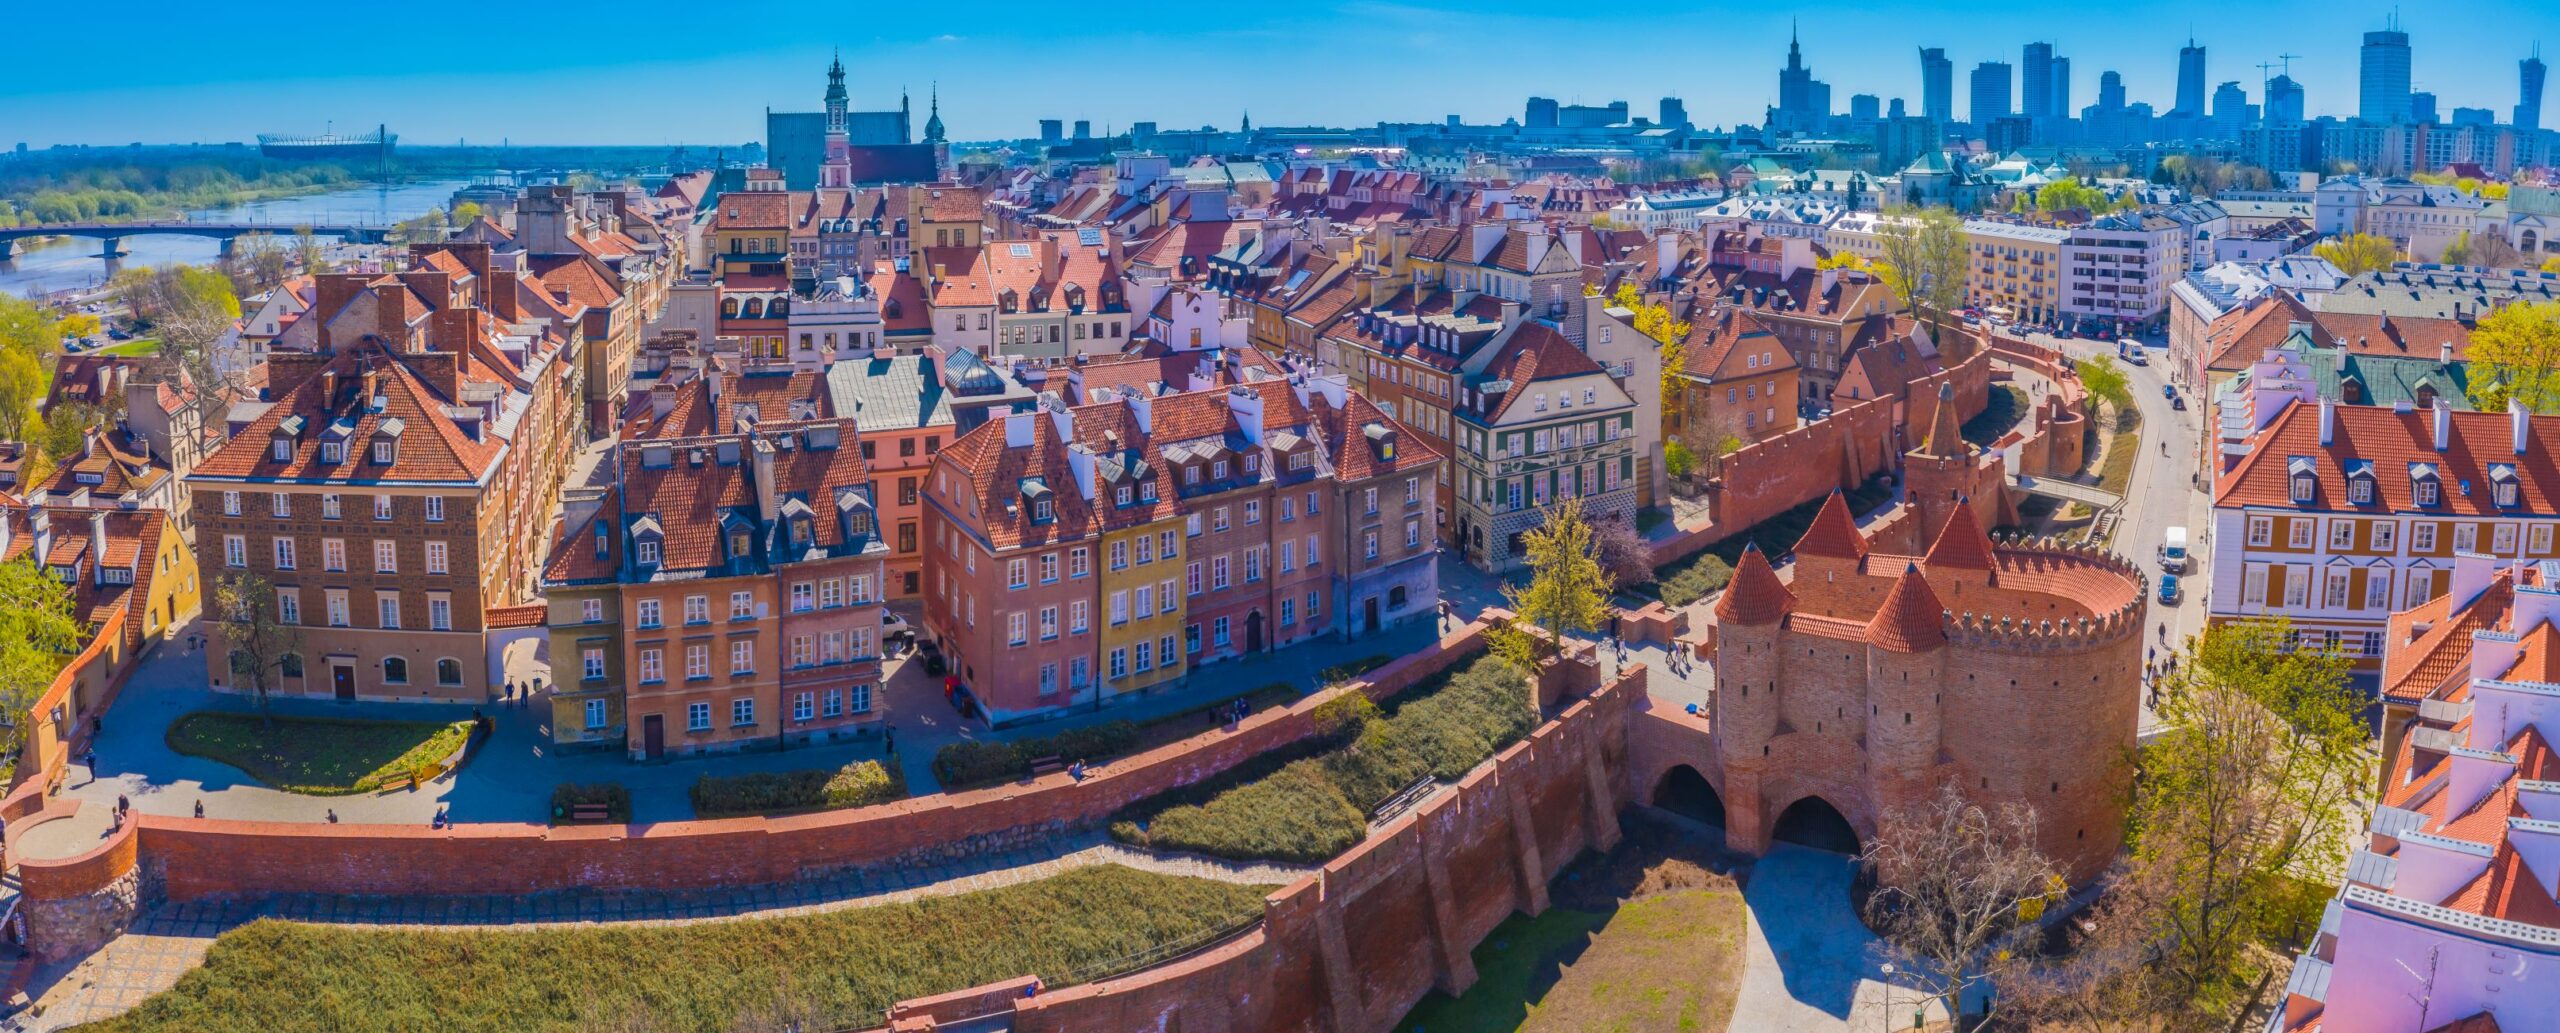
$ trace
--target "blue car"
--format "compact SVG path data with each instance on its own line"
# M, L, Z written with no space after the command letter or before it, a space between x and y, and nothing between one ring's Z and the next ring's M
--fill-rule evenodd
M2163 573L2159 579L2158 592L2158 601L2164 605L2176 605L2180 596L2179 576L2175 574Z

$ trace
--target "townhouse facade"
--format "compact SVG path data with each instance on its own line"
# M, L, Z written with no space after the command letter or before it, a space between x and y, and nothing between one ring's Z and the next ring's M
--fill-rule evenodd
M2442 402L2430 409L2348 405L2298 398L2286 402L2244 440L2224 445L2224 467L2215 478L2212 544L2215 558L2209 620L2223 622L2265 615L2286 617L2305 643L2344 651L2365 671L2378 671L2385 649L2389 617L2446 594L2460 555L2481 554L2514 563L2560 557L2560 487L2543 474L2553 449L2560 446L2560 418L2504 413L2457 412Z
M1461 551L1469 563L1495 573L1518 568L1525 561L1520 538L1543 521L1545 508L1560 498L1582 497L1592 519L1636 519L1637 404L1606 371L1549 323L1524 322L1504 343L1482 349L1466 363L1458 397L1455 437L1457 514L1454 520Z
M924 626L948 655L952 672L999 724L1081 705L1100 706L1174 684L1197 667L1328 636L1359 637L1437 607L1431 484L1440 455L1400 442L1400 426L1334 378L1251 375L1239 383L1162 394L1116 387L1095 388L1082 406L1045 394L1036 410L1013 412L971 431L937 457L925 500L927 593Z
M582 321L571 311L531 312L519 306L544 295L515 270L493 267L485 244L419 245L408 272L322 275L314 308L293 326L294 348L269 356L267 400L235 407L225 443L184 476L206 578L257 577L273 588L278 622L299 627L300 646L270 677L273 692L324 698L470 702L489 698L497 666L489 633L493 615L531 604L551 513L585 420ZM215 688L244 691L217 620L204 655Z
M770 424L734 433L627 441L616 445L612 485L572 509L544 573L550 639L559 674L552 702L554 738L559 744L620 747L632 761L827 741L876 718L884 640L881 617L888 546L881 540L867 470L848 420L808 420Z

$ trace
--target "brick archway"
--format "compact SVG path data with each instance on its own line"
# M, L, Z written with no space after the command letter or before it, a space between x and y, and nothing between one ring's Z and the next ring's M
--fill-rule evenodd
M1779 811L1771 826L1769 839L1772 843L1783 842L1854 856L1862 850L1863 838L1842 810L1819 794L1808 794L1798 798Z
M1649 801L1654 806L1710 826L1723 828L1727 820L1725 804L1722 795L1696 767L1684 763L1673 766L1663 773L1653 788Z

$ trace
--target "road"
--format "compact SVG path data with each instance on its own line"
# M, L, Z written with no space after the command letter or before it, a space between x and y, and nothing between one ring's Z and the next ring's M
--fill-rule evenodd
M2197 449L2204 417L2203 401L2189 396L2187 410L2177 410L2162 391L2167 378L2166 349L2155 340L2143 348L2148 365L2122 363L2142 421L2142 441L2112 544L2114 550L2139 564L2153 579L2148 622L2156 629L2165 625L2170 643L2179 643L2203 630L2211 570L2211 548L2204 538L2211 518L2210 485L2199 479ZM2169 527L2187 527L2190 537L2188 570L2179 577L2183 595L2175 604L2163 605L2155 592L2160 569L2158 552ZM2078 358L2116 355L2114 343L2031 334L2028 340ZM2143 734L2148 737L2155 719L2147 705L2143 713ZM2152 648L2160 648L2156 630Z

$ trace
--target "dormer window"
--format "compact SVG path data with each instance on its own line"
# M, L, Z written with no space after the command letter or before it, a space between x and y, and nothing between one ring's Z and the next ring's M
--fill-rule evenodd
M2318 480L2315 461L2309 457L2295 456L2288 460L2289 498L2297 504L2309 504L2316 498Z
M2374 504L2376 483L2370 463L2360 461L2349 468L2347 478L2348 501L2352 504L2361 506Z
M2410 465L2411 492L2414 505L2428 507L2439 505L2442 501L2440 477L2432 464L2414 463Z
M728 537L731 558L743 558L749 555L751 549L752 537L749 532L741 530L730 533Z
M654 565L660 562L660 542L653 538L644 538L636 543L635 553L637 562L643 565Z
M2511 464L2495 464L2489 467L2492 500L2495 506L2502 508L2512 508L2521 504L2520 484L2515 467Z
M384 440L374 443L372 462L376 465L388 466L393 464L396 458L396 446L393 441Z
M336 442L324 442L320 449L320 459L322 463L333 464L344 462L344 447L342 443Z
M278 437L272 443L272 460L281 463L291 461L292 444L290 438Z
M1115 504L1125 507L1132 503L1132 490L1126 486L1120 486L1115 491Z
M790 533L793 545L801 547L806 547L814 543L814 538L811 521L805 517L793 519L790 524Z

